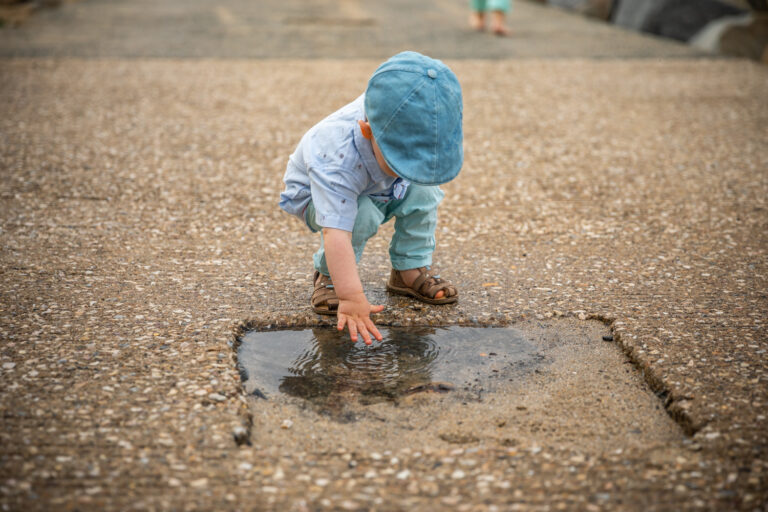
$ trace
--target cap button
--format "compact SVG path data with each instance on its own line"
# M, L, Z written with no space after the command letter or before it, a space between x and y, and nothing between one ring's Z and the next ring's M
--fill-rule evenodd
M435 79L437 76L437 72L433 69L428 69L427 72L427 74L430 78Z

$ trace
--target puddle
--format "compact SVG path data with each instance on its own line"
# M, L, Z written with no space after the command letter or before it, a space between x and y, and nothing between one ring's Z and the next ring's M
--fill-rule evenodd
M242 338L239 350L239 362L248 394L265 398L283 394L322 403L343 395L348 399L352 397L365 404L385 400L396 400L405 395L422 392L461 392L478 396L493 390L497 382L510 379L513 374L532 368L543 359L533 344L526 340L521 332L510 328L453 327L380 328L384 340L367 347L363 342L352 343L346 334L331 328L272 331L251 331Z
M371 345L355 344L332 328L250 331L240 338L239 360L252 416L252 444L281 452L329 453L335 450L396 451L405 447L420 450L482 444L507 447L557 446L599 454L631 447L645 450L679 441L684 435L666 413L661 402L615 344L605 340L611 333L598 321L553 320L520 322L513 327L414 327L381 329L385 341Z

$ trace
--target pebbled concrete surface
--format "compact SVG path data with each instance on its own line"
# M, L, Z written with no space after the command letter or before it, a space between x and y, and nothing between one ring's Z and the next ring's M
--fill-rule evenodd
M295 450L276 446L267 431L250 430L250 445L236 446L232 432L250 428L250 415L234 364L233 333L248 325L309 325L319 322L307 306L314 238L275 206L286 158L306 128L359 93L380 59L219 60L57 57L0 59L0 202L0 410L0 506L4 509L335 509L402 510L418 508L470 510L555 509L764 509L766 502L767 363L766 358L768 158L766 142L768 71L753 63L736 60L671 59L449 60L464 85L466 164L458 180L446 186L436 255L443 274L457 282L463 297L457 307L423 308L385 294L387 226L368 247L361 275L371 298L389 305L381 323L516 323L560 317L599 318L609 323L615 339L690 437L653 450L631 447L589 454L577 446L541 442L534 433L514 448L498 443L443 444L426 454L406 441L397 453Z

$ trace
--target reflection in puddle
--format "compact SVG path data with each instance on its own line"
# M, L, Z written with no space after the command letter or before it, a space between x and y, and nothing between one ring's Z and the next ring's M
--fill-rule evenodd
M253 331L243 336L239 351L239 361L247 392L272 398L277 392L318 402L355 397L363 403L395 399L400 396L418 392L446 392L455 388L469 391L488 390L495 380L509 377L516 368L531 366L539 361L535 347L524 339L521 332L511 328L476 328L455 326L444 328L428 327L380 328L384 339L370 346L350 341L347 334L328 328L316 328L303 330Z

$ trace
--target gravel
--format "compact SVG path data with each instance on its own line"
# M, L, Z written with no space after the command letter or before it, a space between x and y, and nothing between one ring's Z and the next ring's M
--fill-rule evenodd
M0 184L0 348L0 408L0 504L9 509L63 509L232 508L237 504L256 509L372 508L398 510L446 506L461 510L586 508L757 509L766 502L767 367L768 190L765 122L768 117L768 69L748 62L719 60L597 61L449 61L464 86L466 162L460 178L445 186L435 255L442 274L460 287L460 304L444 308L413 308L411 301L386 294L388 225L367 247L361 277L371 300L388 305L379 322L390 324L494 324L569 318L601 319L609 325L615 342L635 365L689 438L673 444L586 454L564 444L443 444L428 453L403 438L403 447L390 454L349 453L359 465L351 470L342 453L313 451L310 438L275 446L272 439L297 431L252 431L254 413L242 391L233 349L234 334L249 325L294 326L324 323L309 311L311 256L318 239L276 207L285 161L306 128L360 93L379 60L256 61L6 59L0 62L0 164L4 178ZM475 466L440 462L448 457L478 461ZM274 480L278 463L285 477Z

